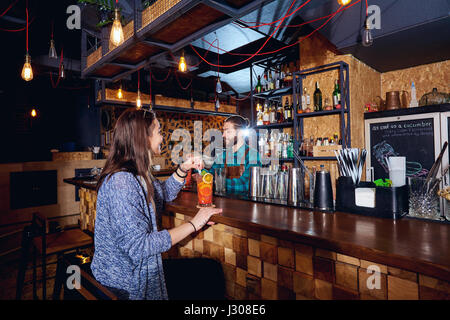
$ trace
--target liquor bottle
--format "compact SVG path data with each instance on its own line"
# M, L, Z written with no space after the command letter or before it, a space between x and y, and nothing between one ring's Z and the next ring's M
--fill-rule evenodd
M276 112L274 104L272 102L271 108L270 106L269 120L271 124L276 123Z
M316 80L316 88L314 94L314 111L322 111L322 94L320 89L319 86L318 82Z
M275 89L280 89L280 74L279 70L276 70L275 73Z
M286 75L284 65L281 70L280 79L280 87L283 88L285 87L285 79Z
M286 97L284 108L284 118L286 122L292 121L292 117L291 106L290 108L288 97Z
M267 125L270 124L270 118L267 102L265 102L264 106L263 121L263 125Z
M268 87L268 80L267 69L266 71L265 69L264 73L263 77L264 75L263 91L265 91L269 90Z
M288 158L288 149L287 134L282 134L282 140L281 157L284 158Z
M333 93L333 108L336 109L341 109L341 97L339 85L338 80L335 80L335 87Z
M257 114L257 121L256 125L259 126L263 125L263 113L261 104L257 103L257 108L256 106Z
M277 123L283 123L285 121L284 116L284 112L283 108L282 103L277 103L277 112L276 116L277 120Z
M293 150L293 138L291 135L288 142L287 156L288 158L292 158L294 157Z
M307 91L305 86L303 89L303 92L301 98L301 106L302 112L306 109L307 105L306 107L306 97Z
M301 103L299 100L298 102L298 95L297 98L297 113L299 114L303 113L304 104L303 100L303 96L302 94L302 99Z
M262 92L261 77L259 74L258 77L257 83L255 89L256 93L260 93Z
M274 88L274 84L272 76L272 72L271 70L267 71L269 72L269 80L268 78L269 84L269 90L272 90Z

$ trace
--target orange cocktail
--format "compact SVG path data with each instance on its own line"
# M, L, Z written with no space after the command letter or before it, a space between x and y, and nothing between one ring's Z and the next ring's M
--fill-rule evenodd
M207 207L212 206L213 186L213 178L212 174L208 173L203 173L203 175L196 175L197 187L198 201L198 205L202 207Z

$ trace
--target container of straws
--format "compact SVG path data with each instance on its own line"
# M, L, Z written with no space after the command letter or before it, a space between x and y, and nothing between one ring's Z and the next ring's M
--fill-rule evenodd
M340 176L337 181L336 186L336 210L346 212L369 216L385 218L397 219L402 217L408 213L408 186L394 187L378 186L372 182L361 181L362 170L364 166L367 153L365 149L352 148L340 150L336 155Z

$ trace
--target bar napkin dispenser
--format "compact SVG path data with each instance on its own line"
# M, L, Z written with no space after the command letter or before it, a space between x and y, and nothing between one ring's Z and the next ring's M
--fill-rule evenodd
M396 219L400 218L407 214L409 210L408 189L408 185L397 187L378 187L372 182L360 182L357 187L353 183L352 178L342 176L338 178L336 186L336 210L339 211L376 217Z

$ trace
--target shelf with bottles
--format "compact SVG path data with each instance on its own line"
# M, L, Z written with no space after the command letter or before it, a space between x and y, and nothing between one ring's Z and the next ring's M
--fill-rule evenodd
M296 113L297 118L316 117L321 116L325 116L330 115L339 114L343 112L345 113L350 112L347 110L337 109L334 109L330 110L316 111L308 112Z
M282 96L291 95L292 93L292 86L288 86L282 88L274 89L253 94L253 97L257 98L273 100L274 99L278 99L284 97Z
M273 124L255 126L254 128L255 130L262 129L277 129L288 128L293 126L293 122L291 121L287 122L277 123L271 123Z

